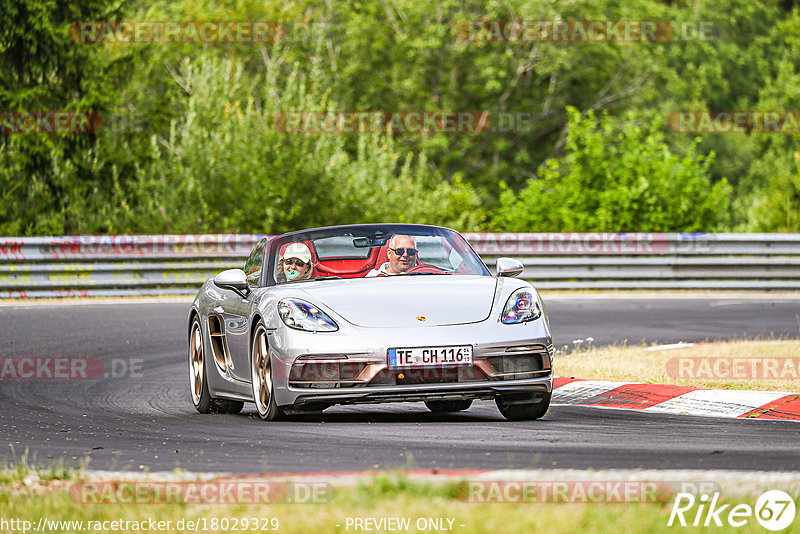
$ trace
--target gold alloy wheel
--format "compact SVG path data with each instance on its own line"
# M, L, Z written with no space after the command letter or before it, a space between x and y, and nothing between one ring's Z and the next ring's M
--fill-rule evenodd
M254 337L253 350L253 389L255 402L259 413L262 417L266 415L269 408L272 392L271 369L269 351L267 346L265 329L260 326Z
M202 392L204 376L204 364L202 340L200 325L196 320L193 324L190 339L189 354L190 376L190 382L193 402L195 406L199 405Z

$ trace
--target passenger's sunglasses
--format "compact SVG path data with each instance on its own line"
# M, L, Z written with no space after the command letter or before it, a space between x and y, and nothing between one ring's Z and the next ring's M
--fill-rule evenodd
M286 265L294 265L298 267L302 268L306 266L306 262L303 261L298 259L292 258L287 258L283 260Z
M410 256L416 256L416 255L418 251L416 248L389 248L389 250L391 250L397 254L398 256L402 256L407 253L409 257Z

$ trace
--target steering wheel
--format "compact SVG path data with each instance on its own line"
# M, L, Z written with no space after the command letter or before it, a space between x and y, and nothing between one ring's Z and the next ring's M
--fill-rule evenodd
M425 274L452 274L447 270L432 264L425 263L421 263L405 271L406 274L418 273Z

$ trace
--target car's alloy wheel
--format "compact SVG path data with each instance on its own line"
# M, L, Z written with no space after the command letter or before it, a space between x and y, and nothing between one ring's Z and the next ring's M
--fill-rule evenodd
M465 400L454 400L432 401L425 401L426 406L432 413L446 413L462 411L469 409L473 401L470 399Z
M266 329L263 324L259 322L254 333L251 354L251 371L253 395L258 414L263 420L276 420L281 418L285 412L277 406L273 388L272 369L267 339Z
M208 390L205 371L205 362L203 350L202 334L199 319L195 318L192 323L189 338L189 374L191 391L193 404L199 413L211 413L211 399Z
M195 317L190 331L188 357L190 386L193 404L199 413L227 413L232 414L239 413L243 407L244 402L222 399L215 399L211 397L207 378L207 369L205 363L204 347L199 317Z
M536 394L532 397L524 398L519 398L519 396L507 397L500 396L496 398L496 403L499 410L504 417L509 420L534 420L543 417L548 411L551 399L552 393L547 393L543 394Z

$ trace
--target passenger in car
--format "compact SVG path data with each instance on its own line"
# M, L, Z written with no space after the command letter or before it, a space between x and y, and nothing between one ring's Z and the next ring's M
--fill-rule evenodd
M313 269L311 253L308 247L303 243L298 242L289 244L286 248L283 255L279 260L277 275L277 279L278 283L301 280L310 279Z
M388 244L387 256L389 261L385 262L378 268L371 270L365 277L387 276L403 274L417 264L418 257L417 256L418 252L415 241L411 236L398 234L391 237Z

